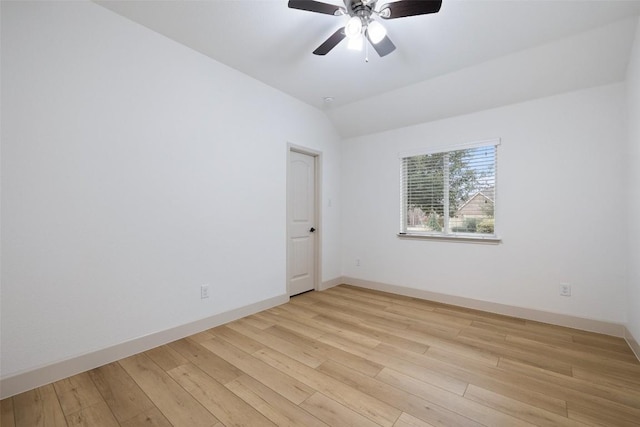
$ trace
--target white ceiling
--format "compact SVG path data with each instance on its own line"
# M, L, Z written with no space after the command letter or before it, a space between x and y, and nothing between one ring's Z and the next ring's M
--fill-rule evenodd
M553 1L531 0L490 1L478 0L444 0L441 11L436 14L381 21L398 50L383 58L370 49L368 64L362 52L348 51L344 41L325 56L317 56L310 53L338 28L344 25L346 18L289 9L286 0L208 0L200 1L110 0L97 2L105 7L326 112L342 136L354 136L497 106L623 79L640 9L640 0L567 0ZM323 97L334 97L333 104L324 104ZM323 0L328 3L341 4L341 0Z

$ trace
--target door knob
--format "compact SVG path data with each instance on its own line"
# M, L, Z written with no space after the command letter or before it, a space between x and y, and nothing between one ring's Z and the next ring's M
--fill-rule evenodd
M317 230L313 227L311 227L309 231L312 233L316 231Z

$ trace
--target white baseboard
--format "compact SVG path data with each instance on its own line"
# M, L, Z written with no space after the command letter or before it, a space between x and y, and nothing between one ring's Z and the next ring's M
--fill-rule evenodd
M625 328L624 333L624 337L626 341L640 362L640 344L627 328Z
M448 304L504 315L561 326L619 337L625 337L625 325L599 320L578 317L564 314L548 312L536 309L526 308L456 296L432 292L424 290L348 277L342 277L340 282L359 287L376 290Z
M95 368L165 344L241 318L285 303L289 301L289 295L283 294L252 304L173 328L141 337L106 348L78 356L4 378L0 379L0 400Z
M325 290L330 288L341 284L345 282L343 277L338 277L333 279L332 279L321 283L318 290L321 291Z

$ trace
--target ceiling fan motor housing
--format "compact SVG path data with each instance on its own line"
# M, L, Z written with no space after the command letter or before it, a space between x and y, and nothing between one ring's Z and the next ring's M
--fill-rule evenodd
M371 16L372 12L372 7L376 2L366 2L362 0L345 0L345 7L346 5L348 15L353 16L360 16L365 22Z

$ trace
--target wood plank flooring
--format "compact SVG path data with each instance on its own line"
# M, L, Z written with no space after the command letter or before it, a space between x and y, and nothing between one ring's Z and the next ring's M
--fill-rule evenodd
M343 285L321 292L312 292L292 298L289 303L1 401L1 423L2 427L69 426L181 426L195 427L268 426L340 427L501 426L640 426L640 364L622 339Z

